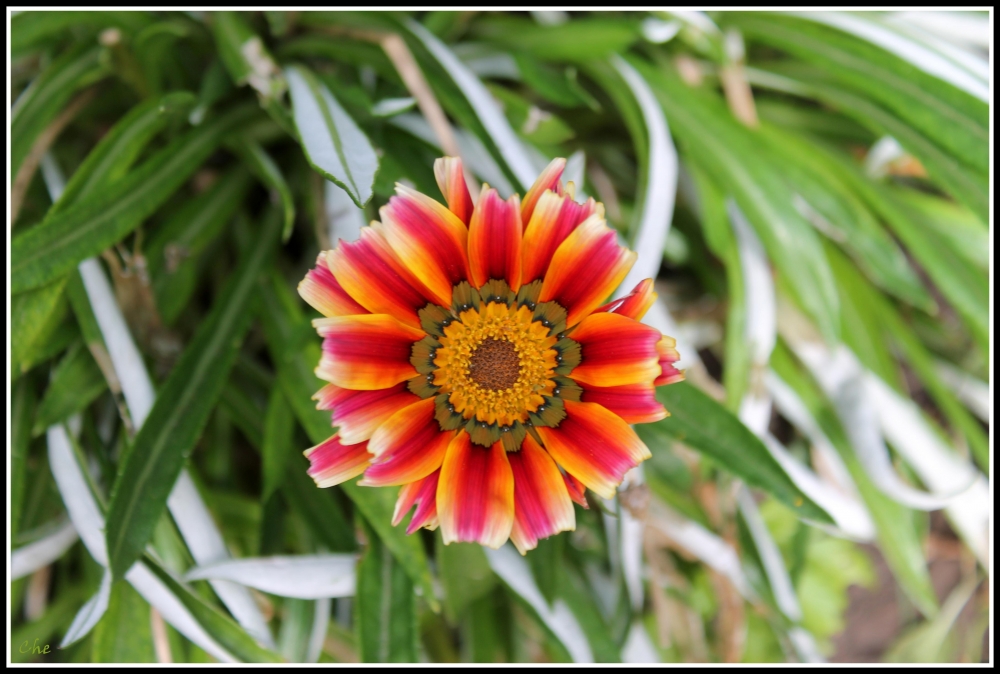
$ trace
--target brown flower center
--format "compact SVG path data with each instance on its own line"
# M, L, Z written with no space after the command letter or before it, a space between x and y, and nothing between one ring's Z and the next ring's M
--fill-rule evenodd
M521 371L519 357L513 343L505 339L490 338L483 341L472 354L469 360L469 370L468 375L471 380L483 388L490 390L498 391L510 389L517 381Z

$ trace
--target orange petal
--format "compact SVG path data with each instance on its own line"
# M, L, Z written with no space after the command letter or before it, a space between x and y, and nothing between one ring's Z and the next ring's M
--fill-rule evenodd
M332 422L343 442L350 444L368 440L379 426L397 411L415 402L420 399L408 391L404 382L390 388L370 391L358 391L339 387L334 384L328 384L312 397L317 401L317 410L333 410Z
M314 308L327 317L363 314L369 313L367 309L354 300L340 284L330 270L327 263L327 254L332 251L321 251L317 258L316 267L309 271L306 276L298 285L298 291L301 297Z
M390 245L401 261L433 295L439 305L450 306L453 285L468 278L466 251L468 230L463 222L449 210L429 197L397 184L398 195L391 198L388 204L380 210L385 235Z
M404 484L425 477L440 467L453 432L442 432L434 416L434 398L430 398L416 402L394 414L376 430L368 443L368 450L374 457L360 484L366 486L388 486Z
M566 158L554 158L541 173L525 195L521 207L521 213L522 221L525 226L530 222L537 203L543 194L550 190L562 195L562 187L560 179L566 164Z
M581 384L582 390L581 402L587 402L596 403L622 418L628 424L649 423L658 421L668 416L667 410L655 398L655 385L651 382L645 382L620 386L602 387L593 386L588 384Z
M371 456L367 450L367 443L363 442L351 445L342 444L338 435L334 435L322 443L306 450L303 454L310 460L310 467L307 472L314 480L319 487L330 487L344 482L362 473L369 464Z
M588 315L571 334L572 339L581 345L581 362L570 374L574 380L596 386L615 386L652 382L660 373L657 345L662 336L658 330L622 315L607 312Z
M578 204L568 195L563 195L548 191L541 195L530 219L527 223L524 235L522 280L527 283L544 277L555 252L563 241L583 222L594 213L604 214L592 198L583 204Z
M313 324L324 339L322 359L316 370L317 376L340 387L361 390L371 390L388 388L417 375L416 370L410 362L412 344L424 336L423 332L407 326L388 315L380 314L314 319Z
M472 215L474 206L464 176L461 158L447 157L436 159L434 166L434 172L437 183L449 208L463 223L468 224Z
M530 435L525 437L520 450L506 455L511 467L514 483L514 522L510 536L513 543L522 554L536 547L539 539L546 538L558 532L575 529L575 515L571 499L561 473L553 460Z
M603 312L610 312L622 315L637 320L641 320L658 296L653 290L654 284L653 279L646 279L639 282L633 290L627 295L611 302L596 309L594 313Z
M389 315L411 326L419 328L420 322L417 312L434 298L401 263L377 227L362 227L360 240L353 242L341 241L337 249L328 252L327 262L337 281L357 302L372 313Z
M436 528L437 524L436 493L440 473L440 469L435 471L423 479L401 486L392 521L393 526L397 526L416 502L417 507L406 530L406 534L411 534L421 527Z
M674 338L664 335L657 344L657 349L659 357L659 364L661 368L661 373L654 382L655 386L660 386L683 381L685 377L683 371L676 368L674 364L680 357L676 349L676 342Z
M468 240L470 273L472 285L479 289L491 279L506 280L511 289L516 292L521 286L521 227L518 196L514 195L506 201L501 199L495 189L489 188L481 194L472 216Z
M562 468L573 475L589 488L604 498L613 497L626 472L651 456L649 450L627 423L619 417L598 404L568 401L564 402L567 416L557 428L536 427L548 452Z
M511 467L501 441L488 448L472 444L467 433L459 431L449 446L441 470L437 493L437 508L444 543L459 542L476 542L494 549L498 548L509 538L514 518L514 485Z
M572 326L591 313L622 281L635 261L636 253L618 245L614 231L608 228L603 218L595 213L578 227L559 245L546 272L539 301L555 300L568 311L567 324Z

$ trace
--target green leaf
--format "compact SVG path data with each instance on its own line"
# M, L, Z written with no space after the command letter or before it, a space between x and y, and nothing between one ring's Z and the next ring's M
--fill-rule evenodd
M247 141L238 146L241 156L261 182L276 193L282 205L283 213L283 222L282 241L286 243L291 235L295 217L295 206L291 190L279 168L274 161L258 143L251 141Z
M594 594L580 575L571 565L564 564L561 569L561 576L559 584L559 596L564 600L579 622L587 638L593 652L595 663L613 663L622 662L618 645L614 641L610 628L602 615Z
M89 196L66 210L15 237L11 245L11 292L16 293L40 286L72 270L81 260L98 253L128 234L159 207L204 161L216 148L226 132L253 114L252 108L239 108L213 122L187 132L108 189Z
M935 304L910 264L901 248L884 229L863 201L839 175L825 147L766 123L760 130L766 146L776 161L788 166L787 176L813 213L814 222L832 240L848 252L865 274L886 291L925 311L934 311Z
M923 216L898 198L898 192L878 183L869 180L845 157L836 157L838 171L899 238L946 298L956 309L983 352L988 354L988 278L952 249L945 238L938 234L935 228L926 226Z
M318 444L332 436L329 414L316 410L311 397L318 385L313 370L320 357L320 348L313 329L301 310L299 301L280 278L274 278L262 294L264 306L263 319L269 351L278 371L278 380L299 422L312 442ZM424 599L435 611L439 607L434 594L427 558L419 537L406 535L404 528L390 525L396 497L392 490L360 487L354 482L347 482L340 486L408 574L423 594Z
M147 12L127 11L24 11L11 18L11 31L10 46L12 58L16 58L32 49L38 48L60 37L65 33L79 30L82 26L95 32L106 27L114 27L133 34L152 21L152 14Z
M360 209L371 199L375 176L378 170L378 158L367 137L337 102L328 88L324 85L308 70L298 65L286 69L294 112L294 120L307 160L316 171L345 190Z
M246 23L240 13L228 11L212 12L212 27L220 57L233 80L239 85L250 84L260 95L263 100L277 100L284 94L285 84L277 65L261 39Z
M292 451L294 424L294 416L280 387L275 387L271 392L268 402L264 426L262 451L263 459L263 489L262 500L266 501L283 482L286 475L286 460Z
M481 597L487 596L497 583L497 578L491 569L481 546L475 543L453 543L445 546L440 535L435 535L435 560L438 566L444 597L445 615L451 623L462 622L465 613L470 604Z
M417 637L416 598L412 580L387 547L372 530L368 529L368 546L358 566L356 595L357 609L356 621L360 656L362 662L417 662Z
M779 48L821 68L826 75L864 95L865 100L883 107L925 137L974 170L985 175L989 169L989 107L987 103L870 42L808 19L774 14L727 14L724 18L738 26L750 38Z
M920 133L864 98L847 93L830 86L810 85L817 98L850 113L863 123L893 137L923 164L932 178L936 180L955 197L971 209L983 223L989 222L989 194L987 173L978 173L946 153Z
M146 249L146 253L152 285L162 319L169 325L174 323L194 293L199 258L224 230L242 204L252 183L252 175L241 165L228 171L209 188L189 201L153 234Z
M120 578L140 555L151 536L175 481L197 441L225 383L251 319L250 305L255 296L261 271L273 250L280 223L273 210L264 217L258 241L238 267L159 392L156 402L119 471L113 488L106 526L109 567L116 578Z
M318 489L306 472L308 467L301 458L287 462L285 482L281 489L281 494L295 513L302 519L319 541L332 552L349 552L358 549L354 529L334 494L329 491Z
M629 61L646 78L663 106L688 160L703 167L727 194L731 194L756 231L769 256L781 274L787 278L798 302L815 320L824 336L833 341L839 334L839 312L835 285L816 230L793 208L793 194L778 168L766 160L766 152L758 135L734 120L719 97L688 88L680 80L637 59Z
M703 170L693 163L688 168L693 178L698 192L701 222L707 243L713 254L720 258L725 266L728 291L728 305L726 315L723 380L726 393L727 409L737 414L750 380L750 352L745 335L746 313L746 301L742 265L734 234L725 207L724 195Z
M35 363L40 346L55 327L62 320L66 307L63 291L66 286L67 278L63 277L43 286L13 295L10 300L11 321L10 325L11 365L11 375L14 380Z
M27 467L27 459L31 436L30 432L36 404L35 392L29 379L21 379L13 388L11 405L10 466L10 540L15 541L20 528L21 516L25 500L25 483Z
M92 661L96 663L152 663L157 662L152 636L150 620L150 607L129 583L118 583L113 586L107 610L94 629Z
M245 662L281 663L283 659L277 654L258 645L254 639L237 623L233 619L192 591L174 577L173 573L146 555L141 561L170 591L179 600L211 637L234 656Z
M173 92L162 97L150 99L137 105L116 123L102 138L71 177L62 194L46 215L46 221L80 200L122 179L151 139L170 122L189 110L194 103L194 96L188 92Z
M543 60L583 61L608 56L612 53L624 51L640 38L639 21L633 18L592 17L576 18L563 24L551 26L541 25L531 20L495 14L486 21L476 23L475 34L504 46L511 50L525 52Z
M101 371L91 354L83 342L76 342L66 353L53 371L46 391L38 407L32 431L33 438L41 435L51 425L65 421L72 414L82 411L102 393L107 389L107 384Z
M654 453L658 446L674 441L680 442L712 459L719 467L744 480L749 486L761 489L770 494L793 510L798 516L825 523L834 522L827 513L803 494L771 455L761 441L732 414L712 398L689 383L683 382L657 388L656 397L671 414L666 419L650 424L637 425L636 430Z
M63 108L77 90L94 82L105 75L105 68L98 63L99 48L80 45L57 59L37 77L18 98L11 111L10 124L11 141L10 150L10 181L13 182L37 138Z

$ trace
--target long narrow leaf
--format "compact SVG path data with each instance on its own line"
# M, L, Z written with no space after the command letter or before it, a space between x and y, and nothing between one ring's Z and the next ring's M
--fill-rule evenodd
M258 242L234 274L210 315L203 323L160 392L157 402L135 440L135 445L121 468L112 493L107 526L108 549L111 571L119 578L142 553L164 508L171 489L198 437L225 382L226 374L234 361L241 341L249 326L251 314L249 308L260 275L273 248L280 222L273 213L264 219Z
M88 197L55 216L15 237L11 244L11 293L17 293L43 285L70 271L82 260L103 250L133 230L185 181L204 161L218 145L226 132L253 113L252 109L241 108L210 123L188 132L160 151L123 179L107 190Z

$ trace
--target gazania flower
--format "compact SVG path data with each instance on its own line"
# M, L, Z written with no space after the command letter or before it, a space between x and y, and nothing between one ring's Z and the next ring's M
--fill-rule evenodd
M655 422L668 414L654 396L655 386L680 381L674 340L638 321L656 298L649 278L620 300L602 305L626 275L637 256L617 243L615 232L605 223L603 206L595 201L574 202L572 183L564 188L560 179L566 160L555 159L521 200L515 195L504 201L487 185L474 205L458 159L444 158L435 162L435 175L448 207L403 185L356 242L340 242L335 250L323 252L298 288L302 297L326 317L313 321L323 339L323 355L315 374L329 383L315 395L319 409L331 411L337 434L305 452L311 463L309 473L322 488L362 475L361 486L401 486L393 521L396 525L415 507L406 532L441 526L444 542L474 541L496 549L510 538L522 554L555 533L576 528L573 501L586 508L585 488L610 499L627 471L651 455L629 424Z

